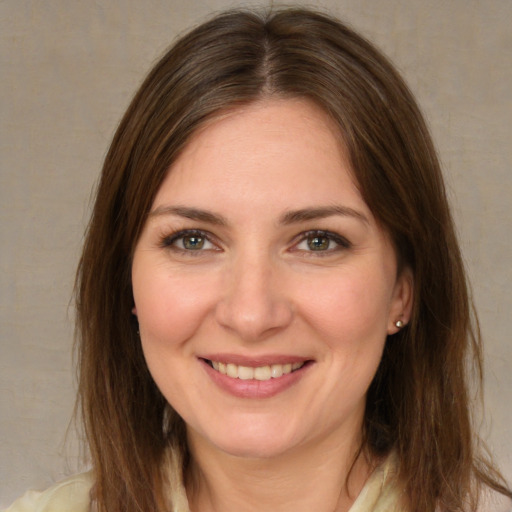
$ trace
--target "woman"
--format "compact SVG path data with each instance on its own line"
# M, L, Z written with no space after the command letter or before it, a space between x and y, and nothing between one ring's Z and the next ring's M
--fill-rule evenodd
M80 344L80 398L94 472L71 479L40 495L28 495L11 510L53 510L63 506L74 510L123 511L311 510L320 511L471 511L487 500L491 510L510 507L499 496L512 497L495 468L481 455L470 418L467 361L472 356L477 378L482 378L479 333L473 322L462 262L434 148L416 103L396 71L369 43L335 20L306 10L284 10L266 16L242 12L224 13L184 36L151 71L122 120L107 156L78 273L77 288L78 333Z

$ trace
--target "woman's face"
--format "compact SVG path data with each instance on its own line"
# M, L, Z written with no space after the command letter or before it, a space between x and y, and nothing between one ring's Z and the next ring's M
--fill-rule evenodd
M222 451L242 456L269 457L330 438L340 440L357 439L361 429L367 389L377 369L387 335L396 332L395 320L408 321L411 285L408 271L397 277L396 256L387 234L379 227L360 194L336 129L323 112L306 100L267 100L244 107L212 122L196 134L171 168L158 193L135 251L132 270L133 290L143 349L149 370L162 393L187 424L189 436Z

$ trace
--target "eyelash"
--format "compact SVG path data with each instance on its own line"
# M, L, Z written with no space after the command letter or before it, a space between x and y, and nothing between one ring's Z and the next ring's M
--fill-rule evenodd
M180 230L162 237L160 244L161 248L169 249L189 255L194 256L200 255L204 250L200 249L196 250L188 249L182 247L178 247L176 244L180 239L184 239L186 237L197 237L213 245L217 245L213 241L212 235L206 231L194 229L186 229L184 230ZM211 250L210 248L205 250Z
M292 241L291 253L300 251L309 256L327 256L333 253L351 248L352 244L345 238L333 232L322 230L311 230L298 234ZM187 237L196 237L218 248L218 244L214 242L214 238L209 232L196 229L186 229L177 231L173 233L162 236L160 244L161 247L192 256L198 256L206 251L217 250L221 249L205 249L201 248L196 250L176 246L176 242ZM333 242L337 245L333 248L329 248L317 251L313 250L299 249L298 245L314 238L323 238L327 239L328 243Z
M352 244L345 238L336 233L323 230L309 230L311 231L304 232L297 236L295 240L298 240L294 243L292 251L302 251L309 256L319 256L319 257L332 255L332 253L352 248ZM333 248L328 248L324 250L320 250L316 251L312 250L305 250L296 248L301 244L315 238L324 238L328 240L328 243L333 242L337 245Z

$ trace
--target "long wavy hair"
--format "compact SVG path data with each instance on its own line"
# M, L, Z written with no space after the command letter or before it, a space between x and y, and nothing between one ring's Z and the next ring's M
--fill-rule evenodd
M364 199L379 222L392 236L400 264L412 268L415 284L413 313L409 325L388 339L380 366L368 392L363 428L365 452L374 457L397 452L400 478L414 512L473 510L482 484L510 496L497 470L482 456L472 422L469 382L482 382L482 364L479 331L472 314L466 278L438 161L426 124L410 91L388 60L360 35L330 17L303 8L262 13L235 10L217 16L182 37L152 69L132 101L119 126L106 157L78 271L76 287L77 329L80 368L79 399L95 475L94 499L99 512L165 511L162 469L163 454L171 442L186 455L184 425L157 388L147 370L132 313L131 263L133 252L154 197L168 171L196 129L224 111L265 98L307 98L326 112L336 123Z

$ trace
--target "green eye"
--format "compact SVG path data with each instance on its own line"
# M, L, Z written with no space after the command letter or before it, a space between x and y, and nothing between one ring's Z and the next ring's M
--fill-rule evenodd
M203 237L195 235L187 235L182 237L182 244L184 248L184 249L191 250L199 250L203 248L205 243L205 239Z
M293 250L297 250L306 253L318 253L318 256L324 255L326 256L349 248L353 245L344 237L334 232L319 230L314 230L300 234L301 239L297 244L293 246Z
M197 230L181 230L163 238L161 242L162 247L190 254L195 253L199 254L205 251L210 251L219 249L210 241L210 237L208 233Z
M307 239L307 244L308 248L312 251L324 251L329 249L330 244L331 240L326 236L321 236L315 235L317 236L309 236Z

